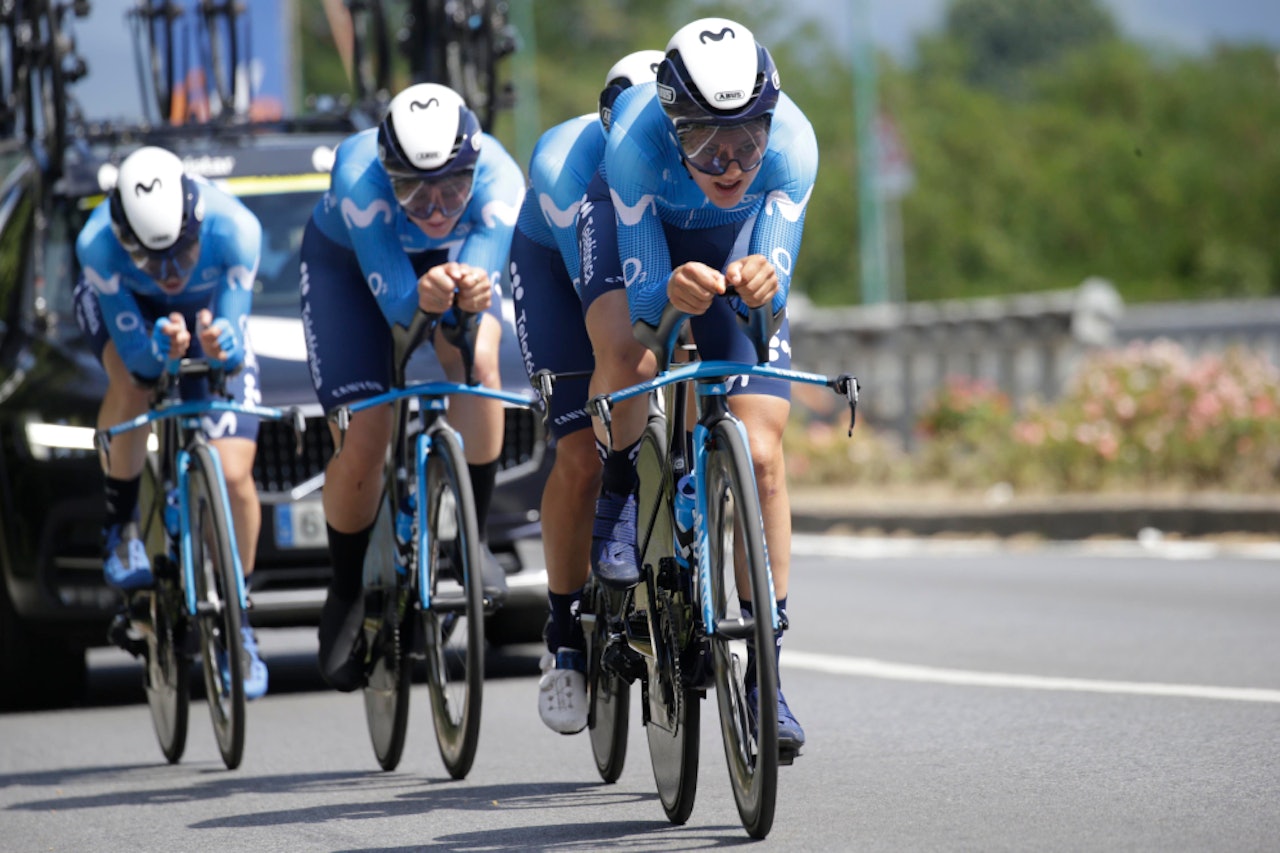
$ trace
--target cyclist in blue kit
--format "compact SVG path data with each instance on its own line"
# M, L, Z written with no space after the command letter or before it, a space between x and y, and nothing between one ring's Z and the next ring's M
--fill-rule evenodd
M260 255L262 229L257 217L235 198L202 179L186 174L181 160L169 150L145 146L130 154L120 165L115 186L90 215L75 244L82 274L74 293L77 321L107 372L108 386L96 422L103 429L144 413L167 361L187 356L219 360L230 374L225 391L244 404L261 405L257 365L245 331ZM109 584L123 590L145 588L153 582L150 563L136 524L140 481L145 462L148 430L132 430L114 437L105 465L104 573ZM262 514L252 473L259 419L232 412L216 418L205 418L202 425L221 459L242 571L246 578L252 573ZM243 626L246 655L245 688L247 698L258 698L267 691L268 675L249 624ZM186 401L207 396L207 382L187 379L179 386Z
M390 390L393 325L408 326L418 310L445 315L443 322L453 324L453 308L482 315L474 342L474 379L489 388L500 388L498 354L501 332L501 281L525 181L519 167L496 139L482 132L477 115L449 87L428 83L412 85L393 98L380 125L350 136L336 149L329 190L315 206L301 245L300 296L311 378L325 412ZM345 692L359 688L364 673L362 567L381 494L384 463L393 424L390 405L353 414L341 450L328 462L323 498L333 575L319 625L320 669L330 685ZM503 440L502 402L464 395L450 402L450 420L462 433L482 539ZM507 592L504 570L486 546L481 555L485 596L500 602ZM433 340L435 354L450 381L463 381L463 355L436 330Z
M547 419L556 442L556 459L544 489L541 509L543 547L547 566L550 619L546 640L548 648L539 689L539 714L549 728L567 735L581 731L587 724L584 639L576 616L590 567L589 555L593 510L599 493L602 449L585 409L589 394L604 390L604 380L623 384L643 378L636 366L647 363L651 375L653 359L631 333L611 221L597 232L580 256L577 229L584 192L601 164L614 99L630 86L652 81L663 53L653 50L631 53L610 68L598 102L598 112L570 119L543 134L534 150L529 169L530 179L511 248L511 276L519 339L530 376L543 368L559 374L601 372L596 380L575 376L557 380ZM582 275L583 264L593 273Z
M607 184L594 182L587 195L594 204L612 207L631 320L656 324L667 302L690 315L690 329L703 358L756 362L754 347L734 316L750 307L770 306L779 325L769 344L772 365L790 367L790 339L784 309L803 230L805 209L817 175L818 151L813 128L798 107L780 89L779 75L769 53L742 24L722 18L705 18L682 27L670 40L654 87L634 88L618 96L604 161ZM788 382L753 377L733 381L729 405L747 427L779 611L786 614L792 523L781 439L791 405ZM644 426L644 410L622 415L614 410L614 444L605 463L593 545L593 571L604 581L620 588L637 582L635 471L632 456ZM798 753L805 735L779 690L779 738L781 751ZM745 682L751 690L754 667L749 659Z

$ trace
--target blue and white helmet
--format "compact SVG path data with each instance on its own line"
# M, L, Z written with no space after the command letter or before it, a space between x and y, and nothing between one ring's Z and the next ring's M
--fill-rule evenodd
M664 58L663 52L656 50L643 50L631 53L621 59L610 68L606 76L605 88L600 93L598 109L601 122L607 133L611 125L611 112L613 103L621 93L631 86L654 81L659 67Z
M696 20L678 30L668 43L665 58L657 72L658 96L664 110L674 125L689 121L712 124L739 123L773 113L780 93L779 75L768 50L757 42L749 29L731 20L713 17Z
M423 83L409 86L393 98L378 131L378 157L388 174L409 177L436 177L474 168L479 155L481 127L478 118L453 89L439 84Z

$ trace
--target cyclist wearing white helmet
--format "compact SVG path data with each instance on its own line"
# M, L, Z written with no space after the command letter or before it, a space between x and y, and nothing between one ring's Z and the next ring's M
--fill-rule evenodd
M474 378L491 389L500 387L498 355L501 332L501 280L525 180L518 166L496 139L484 133L474 112L448 86L427 83L410 86L393 98L379 127L355 133L336 148L329 192L316 204L301 246L300 293L310 372L318 398L326 411L390 390L393 323L408 327L418 309L453 320L452 308L482 315L474 345ZM385 455L392 430L389 405L354 414L341 453L328 462L323 498L333 573L319 628L321 670L330 685L343 691L358 689L363 673L363 619L362 566L378 505ZM450 401L450 419L463 435L482 539L503 440L503 413L500 401L464 395ZM433 341L437 365L415 359L409 374L441 368L452 381L463 381L462 353L437 332ZM506 594L505 572L486 546L482 565L486 595L498 601Z
M261 404L256 361L245 332L260 255L261 226L255 215L236 199L199 178L187 175L178 156L159 147L142 147L122 161L108 196L90 215L75 244L82 275L75 290L76 318L106 370L108 383L96 423L105 428L146 412L151 391L168 359L205 355L238 372L227 381L227 391L247 404ZM136 524L140 478L146 454L146 431L136 429L115 437L106 466L106 522L104 528L104 573L109 584L126 591L151 585L151 567ZM259 500L252 474L258 427L257 417L229 414L207 430L222 462L244 575L252 573L261 519ZM260 659L251 629L245 624L245 647L252 660L246 674L246 696L256 698L267 692L267 667ZM182 383L183 399L197 399L207 393L204 381Z
M580 250L577 231L580 217L591 217L582 195L600 167L613 104L620 93L634 85L651 83L664 54L653 49L629 54L607 71L596 114L585 114L549 129L537 142L529 167L530 181L511 248L511 273L517 329L529 376L540 370L583 375L557 381L548 412L549 427L556 440L555 462L544 489L541 510L550 613L546 641L548 649L539 691L539 714L548 727L568 735L582 730L587 724L584 637L576 616L590 566L591 518L600 487L601 459L585 408L590 391L589 374L607 364L613 366L613 381L642 378L635 366L654 359L631 335L612 219L601 228L586 225L588 238ZM582 266L598 272L584 278Z
M750 307L771 306L781 325L769 344L773 366L790 367L789 329L784 309L803 228L805 209L816 177L818 152L812 126L780 88L779 76L770 54L743 25L723 18L705 18L682 27L670 40L654 89L633 89L618 96L605 157L606 185L596 181L588 191L588 200L613 206L631 319L656 324L667 302L691 316L690 328L703 358L755 362L754 346L733 315ZM779 609L786 613L792 527L781 440L790 407L790 388L784 380L753 378L732 383L730 406L747 426ZM594 571L606 582L620 587L638 582L633 453L644 426L644 409L628 414L613 412L614 445L606 461L592 554ZM797 755L805 735L779 692L779 740L782 751ZM737 293L719 300L729 286Z

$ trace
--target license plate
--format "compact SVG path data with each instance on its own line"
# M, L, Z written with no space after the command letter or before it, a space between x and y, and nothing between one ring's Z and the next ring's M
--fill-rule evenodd
M276 505L274 516L274 529L276 546L283 549L322 548L327 546L327 536L322 501L314 499Z

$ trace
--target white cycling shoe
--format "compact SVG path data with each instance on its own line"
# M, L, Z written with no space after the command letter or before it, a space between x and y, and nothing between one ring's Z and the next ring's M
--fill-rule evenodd
M554 656L548 653L542 659L541 667L543 672L539 684L538 708L541 719L548 728L562 734L576 734L587 726L588 713L585 672L585 657L583 652L575 649L561 647Z

